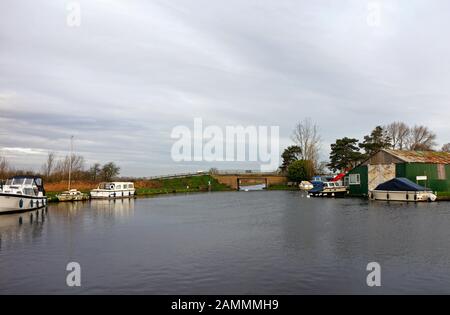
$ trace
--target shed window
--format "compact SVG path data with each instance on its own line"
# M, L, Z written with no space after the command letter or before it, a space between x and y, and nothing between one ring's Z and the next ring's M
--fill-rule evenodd
M437 169L438 179L441 180L445 180L446 178L446 174L445 165L443 164L439 164L437 165Z
M349 184L352 185L360 185L360 174L350 174L349 177Z

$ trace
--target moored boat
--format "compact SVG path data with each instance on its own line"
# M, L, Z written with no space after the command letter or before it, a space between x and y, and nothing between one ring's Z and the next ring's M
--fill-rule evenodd
M413 182L406 178L394 178L377 186L374 190L370 191L369 194L370 199L374 200L395 201L420 202L423 201L434 201L438 198L431 190L417 184Z
M307 181L301 181L300 185L299 183L299 188L300 190L304 190L308 191L314 188L313 184L311 182Z
M6 181L0 192L0 214L6 213L30 211L42 208L47 205L47 197L46 197L42 178L37 176L14 176Z
M74 136L71 136L70 143L69 165L68 182L68 190L56 195L58 201L80 201L89 199L88 195L81 192L76 189L71 189L71 176L72 168L73 144L73 140Z
M88 200L89 198L89 196L75 189L70 189L68 190L56 195L57 199L60 201L77 201Z
M107 182L105 183L100 183L96 189L91 190L90 194L91 198L95 199L114 198L129 198L134 196L135 192L134 183L130 182Z
M340 184L340 182L330 182L316 181L312 181L313 188L308 191L308 195L315 197L342 197L348 194L346 187Z

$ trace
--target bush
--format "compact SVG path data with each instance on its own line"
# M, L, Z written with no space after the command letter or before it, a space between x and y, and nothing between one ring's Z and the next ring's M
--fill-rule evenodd
M313 164L311 161L305 160L300 160L293 162L288 168L288 178L290 181L299 182L306 180L310 180L313 175Z

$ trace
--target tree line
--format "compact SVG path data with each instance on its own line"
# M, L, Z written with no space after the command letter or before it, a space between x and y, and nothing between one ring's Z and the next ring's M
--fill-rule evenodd
M39 172L31 171L33 170L15 169L5 157L0 157L0 178L7 178L16 175L38 175L43 177L48 182L56 182L66 180L69 178L69 170L71 170L71 180L98 181L110 181L120 175L120 167L113 162L109 162L104 164L96 163L87 168L84 157L76 154L68 155L58 159L54 152L49 152L44 163L42 165Z
M409 126L403 122L394 122L384 126L377 126L367 135L361 140L354 138L346 137L338 139L330 146L329 162L319 161L319 153L321 145L321 138L318 132L318 126L308 118L297 124L293 132L292 139L294 144L286 148L282 154L282 164L280 167L280 171L288 176L291 180L298 182L302 180L308 180L315 174L324 174L327 169L336 172L344 172L354 167L375 153L382 149L386 149L420 151L436 151L436 134L426 126L420 125ZM450 142L443 145L440 151L446 152L450 152Z

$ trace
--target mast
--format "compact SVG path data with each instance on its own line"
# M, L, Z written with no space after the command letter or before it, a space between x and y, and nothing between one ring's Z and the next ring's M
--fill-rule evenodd
M72 162L72 158L73 144L73 140L74 136L72 135L70 139L70 147L69 164L69 172L68 187L68 191L70 191L71 184L71 180Z

